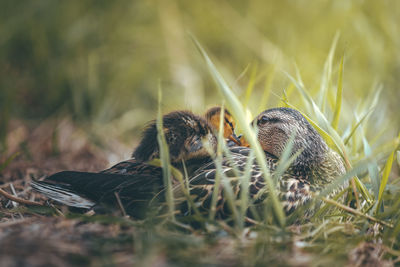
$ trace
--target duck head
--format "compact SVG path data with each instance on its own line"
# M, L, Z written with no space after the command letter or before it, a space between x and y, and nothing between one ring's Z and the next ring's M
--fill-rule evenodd
M188 111L175 111L163 116L163 129L166 141L169 147L170 159L172 163L177 163L184 159L184 160L199 159L209 157L209 154L203 142L207 142L215 151L217 143L217 139L214 133L213 127L203 118ZM133 157L140 161L148 161L159 157L159 147L157 139L157 129L156 122L154 121L144 130L142 139L139 145L133 153Z
M264 151L278 158L281 156L292 134L295 134L292 152L292 155L301 149L302 151L293 164L307 165L321 160L328 149L328 147L322 138L318 133L304 117L299 111L289 108L274 108L266 110L258 115L253 122L258 128L258 139Z

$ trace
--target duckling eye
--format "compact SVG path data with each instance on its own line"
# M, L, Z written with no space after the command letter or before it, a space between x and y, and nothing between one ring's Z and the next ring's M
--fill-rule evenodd
M168 138L166 138L169 145L175 143L175 142L177 138L177 137L174 133L170 133L167 137Z

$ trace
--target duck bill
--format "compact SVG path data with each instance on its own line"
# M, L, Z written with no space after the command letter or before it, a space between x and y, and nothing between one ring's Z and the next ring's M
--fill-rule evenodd
M240 146L246 147L250 147L250 146L247 141L246 141L242 135L237 136L234 134L233 134L228 137L228 138L231 142L232 141L236 144Z
M241 146L248 147L250 147L249 143L247 142L243 136L241 136L239 137L241 145Z

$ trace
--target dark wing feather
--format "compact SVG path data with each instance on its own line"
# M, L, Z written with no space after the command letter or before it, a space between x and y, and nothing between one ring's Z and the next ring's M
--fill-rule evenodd
M83 201L90 201L108 206L117 206L116 193L118 196L127 213L135 217L141 217L150 203L164 187L160 168L148 165L147 172L140 173L136 175L127 175L112 173L95 173L67 171L57 173L49 177L44 181L36 182L32 185L36 190L57 201L72 206L79 207L90 208L90 205L82 205L77 203L76 196L81 196ZM67 193L74 193L75 201L65 201L65 194L61 197L57 194L53 193L58 190ZM151 170L154 172L151 175Z
M140 162L133 158L134 159L127 160L119 163L115 165L108 169L102 171L101 173L111 173L115 174L132 175L159 175L163 174L161 168L141 162Z

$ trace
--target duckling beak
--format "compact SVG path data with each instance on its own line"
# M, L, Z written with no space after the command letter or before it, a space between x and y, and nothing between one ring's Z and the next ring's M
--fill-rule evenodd
M232 141L236 144L240 146L241 146L241 142L240 140L241 136L237 137L235 133L232 133L229 137L228 135L228 140Z
M233 134L227 138L229 139L229 140L234 142L236 144L240 146L246 147L250 147L250 146L244 138L243 135L235 136L237 135Z

